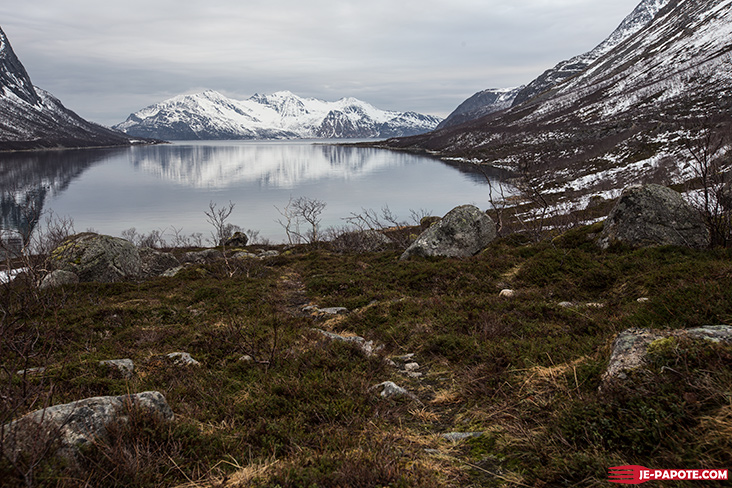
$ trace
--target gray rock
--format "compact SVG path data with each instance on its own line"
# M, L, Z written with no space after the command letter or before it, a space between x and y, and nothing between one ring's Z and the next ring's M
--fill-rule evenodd
M434 224L420 235L417 239L401 256L400 261L415 256L468 257L477 254L496 238L497 233L495 224L489 216L473 205L465 205L453 209L439 222Z
M707 340L714 342L725 342L732 343L732 326L722 325L718 326L708 326L682 330L654 330L633 328L621 332L614 341L612 353L606 371L603 375L603 386L614 380L626 378L626 373L643 367L646 359L649 345L659 339L671 337L688 337Z
M406 397L414 400L419 401L414 394L390 381L386 381L375 386L370 389L373 390L380 390L380 396L384 398L391 398Z
M117 360L104 360L99 362L99 364L114 369L120 373L125 379L131 379L134 374L134 362L130 359L119 359Z
M57 454L73 460L80 447L96 441L105 440L108 435L107 426L114 422L128 422L129 412L131 406L139 408L167 421L173 420L174 415L162 393L151 391L132 395L100 397L91 398L67 404L54 406L33 412L2 427L3 453L11 459L17 459L26 452L54 445L58 447Z
M601 248L607 248L613 243L622 243L634 247L643 247L669 245L702 248L708 247L710 243L710 234L700 213L685 201L679 193L663 186L651 184L642 186L632 186L625 189L616 205L606 220L598 242Z
M31 368L24 370L20 370L16 372L16 375L21 376L32 376L39 375L45 373L46 369L45 367L34 367L36 368Z
M235 259L256 259L260 257L256 254L248 252L241 251L236 253L232 256Z
M368 356L372 355L381 347L375 347L373 341L366 341L363 337L357 336L344 336L323 330L319 329L312 329L315 331L332 340L344 342L354 343Z
M180 266L180 262L178 260L173 254L163 252L150 248L143 248L139 250L141 261L141 277L145 278L149 278L162 275L169 270Z
M167 355L168 358L173 359L175 364L181 366L200 366L200 362L196 361L189 353L185 352L175 352Z
M224 256L222 252L215 249L205 249L207 250L189 252L184 254L181 260L183 264L184 263L196 263L200 264L210 262L216 260L223 259Z
M139 251L133 244L126 240L120 238L92 233L83 233L69 237L51 252L51 260L54 268L75 273L81 282L112 282L139 277L141 269L141 260Z
M218 244L226 247L241 248L245 247L248 243L248 239L247 235L242 232L237 231L230 237L222 242Z
M441 434L441 437L449 441L453 442L457 442L471 438L479 437L483 436L483 432L451 432L449 433Z
M175 277L180 271L184 269L184 267L182 266L178 266L167 270L160 275L163 277Z
M40 289L54 288L60 286L79 283L79 277L73 272L62 270L56 270L45 276L40 285Z
M333 239L332 243L334 248L339 251L366 252L379 252L391 248L394 244L392 240L382 233L376 230L364 230L358 231L346 232Z

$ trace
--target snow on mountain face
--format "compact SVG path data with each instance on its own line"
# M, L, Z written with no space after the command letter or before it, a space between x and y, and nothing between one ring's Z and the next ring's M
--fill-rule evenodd
M337 138L362 138L403 136L423 133L434 129L442 119L410 112L405 113L381 110L355 98L344 98L335 102L328 102L312 98L301 98L286 90L266 95L256 94L249 99L241 101L230 99L217 92L209 90L199 94L178 96L143 109L133 114L124 122L114 127L132 136L150 137L171 140Z
M0 28L0 150L19 150L64 147L114 146L131 144L131 140L125 135L86 121L62 105L60 101L48 93L34 86L24 67L14 52L4 32Z
M517 95L526 87L524 85L517 88L495 89L488 89L477 93L465 101L459 106L444 120L440 124L437 128L438 129L459 125L468 121L477 119L486 115L510 108Z
M688 179L693 162L686 143L703 135L705 122L732 120L732 0L670 0L648 24L598 58L581 72L523 103L473 122L416 137L386 141L387 147L429 150L440 156L530 171L537 188L545 192L561 194L616 191L629 184L645 182L678 183ZM651 9L656 3L642 2Z
M584 70L595 61L619 45L649 24L660 10L668 4L670 0L643 0L623 21L615 31L602 43L589 52L574 57L569 60L562 61L553 68L548 70L518 93L513 102L514 107L538 95L561 82L568 79Z

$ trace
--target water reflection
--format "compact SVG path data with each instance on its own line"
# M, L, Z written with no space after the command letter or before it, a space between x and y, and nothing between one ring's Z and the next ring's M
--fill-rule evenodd
M261 231L261 236L280 242L283 238L276 208L282 208L290 197L307 196L327 203L322 222L324 227L343 225L343 218L366 209L379 209L386 205L400 218L408 219L411 209L424 209L441 216L456 205L472 203L486 209L489 204L486 183L495 175L471 172L471 165L446 165L434 158L377 149L325 145L299 141L277 142L206 141L202 142L116 149L0 154L0 228L26 235L38 224L37 217L42 211L51 209L59 216L72 218L77 230L91 229L116 236L133 226L142 233L175 227L187 234L200 233L207 235L210 230L203 213L211 201L223 204L230 201L237 205L231 222L242 227Z
M127 150L116 148L100 150L77 150L0 153L0 229L15 234L14 239L28 240L44 211L47 199L60 194L66 190L73 180L77 178L90 167L112 156Z
M195 145L158 146L150 148L134 148L130 159L135 167L164 179L195 188L225 188L247 183L255 183L262 187L291 189L306 182L332 178L344 180L354 179L397 165L402 165L414 160L414 156L400 153L386 153L382 150L339 146L278 143L235 143L225 146L209 145L203 146Z

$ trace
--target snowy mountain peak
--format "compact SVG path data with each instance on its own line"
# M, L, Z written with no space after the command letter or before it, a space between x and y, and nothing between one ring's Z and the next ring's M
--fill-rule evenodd
M632 11L610 35L606 40L590 51L559 63L553 68L546 71L540 76L525 87L514 99L513 106L518 105L538 95L581 72L593 63L647 26L664 7L668 4L671 0L642 0L640 4Z
M13 50L7 37L0 27L0 92L5 96L12 94L24 101L33 105L40 105L41 100L36 92L28 74Z
M256 94L245 100L233 100L211 90L196 95L179 96L145 108L133 114L124 122L114 127L130 135L175 140L224 139L353 138L390 137L423 133L434 129L441 119L413 113L404 113L380 110L367 103L348 96L334 103L312 98L302 98L289 91L281 91L270 94Z

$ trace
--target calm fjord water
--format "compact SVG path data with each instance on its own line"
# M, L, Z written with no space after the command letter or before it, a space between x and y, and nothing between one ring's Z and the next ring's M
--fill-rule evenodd
M57 215L72 217L77 232L88 229L119 236L123 230L134 227L140 232L163 229L171 237L171 225L188 235L198 231L208 237L211 229L204 214L211 202L224 206L233 201L235 208L228 222L257 231L277 244L285 239L284 229L277 222L280 215L275 207L283 208L290 199L302 196L320 200L327 204L322 216L322 227L345 225L344 218L367 209L379 210L386 205L399 219L408 220L411 209L442 215L457 205L472 203L483 209L488 208L488 186L484 175L459 170L433 158L378 149L325 145L320 141L255 142L241 141L204 141L127 148L0 154L0 182L3 192L1 225L6 228L17 219L18 205L33 199Z

